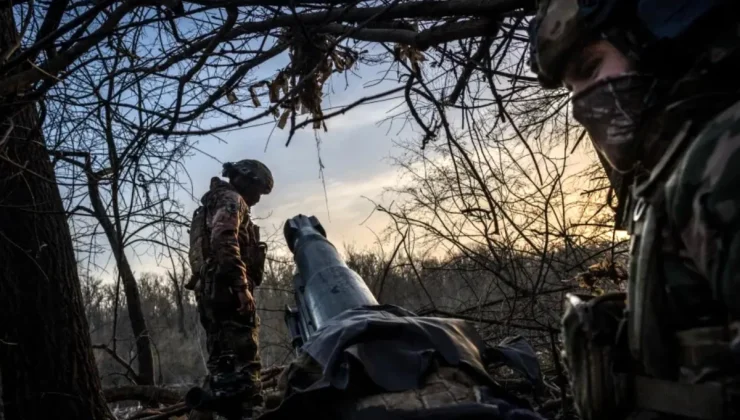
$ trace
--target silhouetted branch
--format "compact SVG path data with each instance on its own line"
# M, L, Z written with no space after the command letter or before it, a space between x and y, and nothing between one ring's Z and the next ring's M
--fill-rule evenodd
M104 397L107 403L111 403L123 401L138 401L146 403L173 404L180 402L184 398L184 394L174 390L162 387L134 385L135 386L123 386L112 388L108 388L104 389Z

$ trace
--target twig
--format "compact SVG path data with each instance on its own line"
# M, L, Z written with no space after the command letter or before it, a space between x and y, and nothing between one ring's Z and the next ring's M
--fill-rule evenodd
M133 400L137 401L150 403L151 402L163 404L174 404L180 402L183 397L180 392L166 388L154 386L146 386L135 385L131 386L122 386L104 389L103 393L107 403L123 401L129 401Z
M397 255L407 236L409 232L408 228L404 234L401 239L396 246L390 258L387 263L383 272L383 275L380 280L377 295L377 299L380 300L382 296L383 289L385 281L390 269L392 263Z
M139 415L148 414L152 411L147 410L131 416L128 420L163 420L168 419L171 417L180 415L185 413L189 411L189 409L185 403L180 403L166 408L166 410L154 415L145 417L142 417ZM149 413L145 412L149 411Z
M135 383L140 383L140 379L136 371L132 368L130 364L124 361L121 357L117 355L117 353L104 344L92 345L92 349L99 349L103 350L107 353L117 362L126 369L128 374Z
M556 370L556 382L560 390L562 407L563 412L567 411L566 396L567 382L560 359L560 355L555 342L556 338L556 332L551 332L550 337L551 351Z

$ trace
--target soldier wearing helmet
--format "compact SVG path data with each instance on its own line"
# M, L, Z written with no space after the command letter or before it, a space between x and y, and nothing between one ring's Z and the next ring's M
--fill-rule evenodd
M259 202L261 195L270 193L273 187L273 179L270 170L261 162L254 160L243 160L238 162L224 164L222 176L228 178L228 182L217 177L211 178L209 191L201 198L202 205L194 214L190 232L190 261L194 276L189 288L195 290L201 322L207 334L209 386L214 391L230 392L227 388L238 387L248 409L262 403L259 371L261 367L258 341L259 325L253 293L255 288L261 284L267 244L260 242L259 230L250 219L250 208Z
M653 415L659 418L720 419L739 418L740 316L740 74L740 17L737 0L593 0L540 0L537 14L530 27L531 65L544 89L564 87L571 91L573 116L586 129L619 196L618 224L631 234L629 286L626 295L592 298L570 295L568 310L563 320L564 347L572 382L575 403L583 419L611 419Z

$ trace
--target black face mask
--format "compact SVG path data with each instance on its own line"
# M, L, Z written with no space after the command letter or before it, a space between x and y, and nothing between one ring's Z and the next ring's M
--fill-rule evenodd
M637 162L643 159L645 152L651 149L651 145L641 143L636 139L637 131L643 122L645 111L650 105L657 82L653 77L631 73L602 80L572 98L573 116L588 132L595 147L615 170L622 173L630 172Z

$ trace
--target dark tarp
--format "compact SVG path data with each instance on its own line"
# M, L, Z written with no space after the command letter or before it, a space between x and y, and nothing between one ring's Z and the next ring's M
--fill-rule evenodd
M334 318L308 340L301 350L315 362L313 375L307 375L303 372L288 376L288 389L282 407L296 404L295 408L283 407L291 412L296 412L298 406L305 407L306 401L316 404L325 400L327 393L337 396L336 391L353 391L353 383L372 383L378 392L394 392L417 388L436 360L447 366L459 367L475 377L477 381L491 391L491 397L506 399L516 405L527 406L526 402L509 395L496 384L486 372L483 359L487 347L471 323L463 320L446 318L420 317L402 308L390 305L380 305L347 310ZM531 362L536 360L535 352L527 353L531 348L522 340L516 340L496 349L495 354L499 361L509 364L515 362L512 368L530 377L539 379L539 365L532 366ZM275 418L268 411L262 418ZM298 399L311 398L303 401L294 401Z
M497 345L486 349L485 358L487 364L499 362L523 375L528 381L532 383L536 390L540 391L544 386L539 362L536 353L529 343L521 336L507 338Z
M470 323L461 320L426 317L418 317L405 309L389 305L350 309L339 315L318 332L303 346L303 350L316 360L324 369L324 379L336 389L346 389L350 380L351 366L348 359L359 362L371 380L384 390L392 392L409 389L418 386L423 375L428 369L434 357L441 357L448 366L466 365L483 376L486 372L482 362L482 352L485 348L485 344Z

